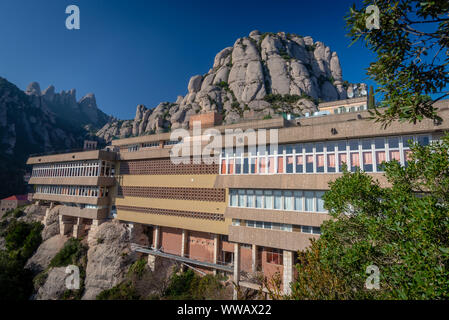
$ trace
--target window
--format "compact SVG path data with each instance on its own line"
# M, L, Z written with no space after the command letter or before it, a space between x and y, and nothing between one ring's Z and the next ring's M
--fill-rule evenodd
M302 202L303 202L302 192L300 191L295 191L294 194L294 202L295 206L294 210L299 211L303 211L303 206Z
M281 145L275 150L260 148L258 153L251 152L245 153L223 152L219 164L221 165L220 174L277 174L330 173L342 172L342 168L345 163L349 165L348 170L354 171L359 168L367 172L375 172L383 170L381 163L385 161L397 160L403 165L407 164L409 145L409 140L414 140L423 145L429 144L431 140L430 134L423 134L416 136L398 136L378 137L371 139L355 139L325 142L321 142L291 145ZM78 175L96 176L100 170L100 175L113 170L113 165L99 168L95 162L89 162L71 166L70 164L58 165L41 165L33 167L33 176L52 176Z
M239 201L238 206L240 207L244 207L246 206L245 195L245 190L240 189L239 191L238 189L238 203Z
M282 209L282 192L280 190L276 190L275 192L274 190L274 209Z
M254 191L252 190L248 190L246 191L247 201L247 207L252 208L254 207Z
M273 207L273 195L272 191L268 190L264 191L265 209L272 209Z
M235 207L237 207L238 206L237 191L238 190L230 190L230 206Z
M317 212L324 212L326 211L324 207L324 199L323 201L324 192L320 191L318 191L314 194L316 194L317 204Z
M292 192L290 191L285 191L284 194L284 210L289 210L289 211L293 210L293 201Z
M304 191L305 201L305 211L309 212L313 212L314 210L314 204L313 206L314 200L314 193L311 191L306 191L305 193Z
M255 193L255 202L256 208L263 208L263 191L261 190L256 190Z
M269 263L273 264L282 265L283 263L283 258L282 251L278 249L271 249L266 251L266 262Z

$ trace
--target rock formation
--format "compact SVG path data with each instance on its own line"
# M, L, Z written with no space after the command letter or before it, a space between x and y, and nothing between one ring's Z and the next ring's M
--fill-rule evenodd
M342 72L338 55L320 41L315 41L311 38L282 32L276 34L253 31L246 37L237 39L233 46L221 50L215 57L212 68L205 75L196 75L191 78L187 86L187 95L177 97L176 102L162 102L155 108L147 108L141 104L137 107L135 119L126 121L111 121L97 132L97 136L109 141L114 137L122 138L160 132L181 127L187 127L189 119L192 114L214 111L220 112L223 116L226 124L245 119L260 119L268 115L284 112L300 115L306 112L316 111L317 102L346 99L350 85L343 81Z

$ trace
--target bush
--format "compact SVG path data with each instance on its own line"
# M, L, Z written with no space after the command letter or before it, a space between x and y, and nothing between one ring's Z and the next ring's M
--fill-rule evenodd
M38 222L31 223L27 223L22 221L12 220L7 228L6 232L5 241L5 245L10 255L24 260L28 260L34 252L39 246L42 241L41 232L43 228L42 224Z
M62 267L67 266L71 264L78 264L80 260L87 252L87 248L81 243L79 239L71 238L65 243L63 248L57 253L51 261L49 267Z
M113 287L113 288L102 291L101 293L97 295L96 299L99 300L136 300L140 299L140 297L136 291L134 287L130 281L126 281L126 282L120 284Z

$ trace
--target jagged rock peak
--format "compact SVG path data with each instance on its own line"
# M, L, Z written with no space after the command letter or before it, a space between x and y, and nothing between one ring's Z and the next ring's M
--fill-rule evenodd
M25 91L26 94L31 95L35 95L39 96L41 95L41 91L40 86L38 82L31 82L27 87Z
M187 95L177 97L176 102L159 104L156 108L148 108L138 105L134 121L109 124L101 129L100 137L111 137L118 134L122 138L132 135L141 135L187 126L191 115L213 111L221 113L226 124L242 119L257 119L283 112L300 115L317 110L317 104L321 101L333 101L347 98L351 85L344 81L338 55L322 42L314 41L312 37L283 32L273 33L254 30L249 35L237 39L233 45L225 48L216 54L212 67L206 74L192 76L187 85Z

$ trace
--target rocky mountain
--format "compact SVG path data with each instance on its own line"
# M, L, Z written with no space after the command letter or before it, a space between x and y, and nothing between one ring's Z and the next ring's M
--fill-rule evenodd
M25 192L23 178L26 159L30 154L76 148L82 147L83 140L89 136L95 137L94 132L110 120L110 117L97 108L94 94L88 94L80 100L76 101L76 93L74 89L67 92L56 93L52 85L42 93L37 82L31 83L24 92L5 79L0 77L0 181L8 181L0 186L0 198L16 193Z
M187 89L188 93L184 96L179 96L175 102L164 102L151 109L139 104L134 119L123 121L115 120L108 123L97 132L97 136L107 141L115 137L127 137L160 132L181 127L187 127L189 119L192 114L217 111L223 115L225 123L232 123L244 119L259 119L283 112L299 115L315 110L319 101L330 101L344 99L353 94L353 86L343 80L338 54L320 41L315 41L309 36L303 37L295 34L277 33L263 33L254 30L248 36L237 39L233 46L221 50L215 57L212 68L205 74L193 76L189 81Z

